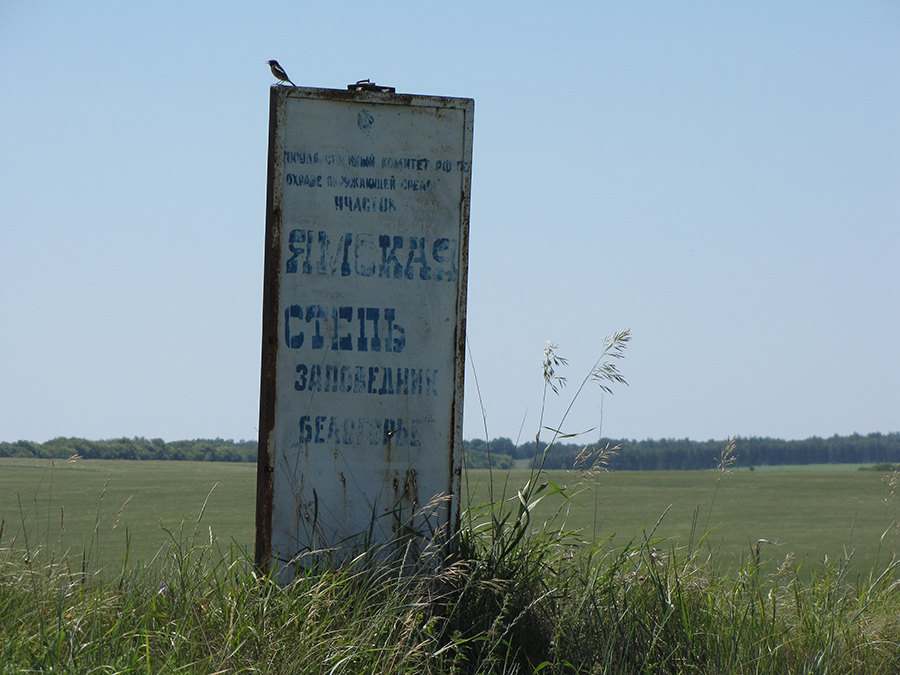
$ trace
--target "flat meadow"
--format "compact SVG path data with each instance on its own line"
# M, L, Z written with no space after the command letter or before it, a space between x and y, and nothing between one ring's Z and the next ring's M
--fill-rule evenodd
M651 540L655 549L711 553L720 567L737 570L754 552L760 538L772 544L760 544L760 561L778 564L790 554L801 574L826 561L849 557L850 567L863 571L887 562L900 551L898 498L892 498L882 473L858 470L856 465L769 467L752 471L666 471L593 473L546 471L539 480L565 489L565 494L548 494L531 513L531 528L545 524L571 532L570 543L592 544L604 540L607 547L619 547ZM220 547L253 553L256 471L253 464L176 461L0 459L0 547L29 548L74 553L98 566L123 564L126 552L132 560L149 559L182 530L214 537ZM462 500L476 506L513 499L529 478L527 470L496 471L472 470L465 472Z
M106 460L53 460L0 458L0 520L4 524L0 547L7 546L14 537L18 548L36 547L86 558L98 566L123 563L127 552L132 560L151 558L184 528L189 535L199 528L214 535L226 548L233 544L249 551L252 557L255 516L256 466L249 464L210 462Z
M866 571L874 565L883 564L900 551L898 504L893 501L883 473L859 470L856 464L771 467L725 473L719 470L685 471L610 472L597 474L559 471L547 472L543 479L565 487L570 499L548 497L533 510L532 523L555 522L590 544L606 539L609 545L619 547L651 540L654 547L666 552L673 549L711 553L722 571L736 571L755 551L760 538L772 544L760 544L760 560L778 562L790 554L801 571L826 561L849 556L852 568ZM506 498L515 497L515 489L529 479L527 470L494 473L495 498L506 487ZM481 504L489 500L487 471L470 472L471 504Z

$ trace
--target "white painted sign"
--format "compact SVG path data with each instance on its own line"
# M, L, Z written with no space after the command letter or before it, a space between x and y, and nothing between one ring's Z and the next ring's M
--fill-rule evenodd
M474 101L463 99L272 86L271 92L269 183L257 522L257 564L278 566L285 579L314 552L329 549L340 559L397 542L401 535L453 530L457 525L461 441L468 222Z

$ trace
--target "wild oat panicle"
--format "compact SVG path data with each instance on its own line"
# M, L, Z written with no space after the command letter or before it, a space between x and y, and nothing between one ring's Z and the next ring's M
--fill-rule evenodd
M560 345L547 341L542 362L544 381L551 389L555 394L559 394L559 389L565 386L566 382L566 378L555 374L555 368L561 366L567 366L568 360L558 355L556 351Z
M720 455L716 460L717 467L724 475L732 475L734 471L730 468L736 461L738 456L734 454L736 446L736 437L731 437L727 439L726 444Z

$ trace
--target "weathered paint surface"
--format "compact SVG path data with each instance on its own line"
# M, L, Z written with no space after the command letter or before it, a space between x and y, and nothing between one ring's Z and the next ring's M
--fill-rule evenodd
M289 579L291 563L313 551L331 548L340 559L396 540L399 532L451 530L457 526L461 438L469 200L474 102L460 99L274 86L271 90L269 169L256 559L261 567L277 564Z

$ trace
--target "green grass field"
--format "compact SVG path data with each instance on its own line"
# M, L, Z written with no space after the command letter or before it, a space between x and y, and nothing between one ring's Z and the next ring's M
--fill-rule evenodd
M615 472L596 475L550 471L544 478L566 487L571 500L549 496L534 510L533 526L549 520L591 542L609 537L614 547L653 536L659 549L698 547L713 551L719 564L736 568L761 538L779 545L762 547L762 560L777 564L790 554L808 570L827 556L833 561L853 550L852 566L863 571L886 562L898 552L898 498L891 497L880 473L858 471L853 467L778 467L765 471L738 471L728 476L715 471L681 472ZM128 539L131 559L152 557L183 524L187 533L212 531L222 547L233 545L252 553L254 532L256 471L250 464L100 460L61 461L0 459L0 547L7 547L15 537L16 547L82 554L101 565L123 563ZM526 471L494 472L494 499L513 497L529 476ZM472 504L488 503L488 471L469 471L466 493Z
M78 554L86 553L101 565L123 563L126 551L126 537L130 538L131 559L152 557L170 538L166 531L177 532L183 523L188 534L193 532L206 502L199 528L204 532L211 530L226 549L233 542L252 553L254 532L256 475L255 465L217 462L98 460L57 461L0 458L0 517L3 523L2 547L15 537L17 548L31 547Z
M832 561L853 551L852 565L860 570L884 563L900 550L897 527L898 505L891 497L881 473L857 471L855 466L838 470L816 466L764 471L737 471L731 475L715 471L610 472L592 476L585 485L585 474L549 471L546 478L575 492L582 490L569 503L559 498L546 498L536 509L532 523L554 518L553 522L565 524L566 529L577 530L586 541L596 541L609 537L615 547L643 541L645 536L663 540L654 546L665 551L673 547L697 549L702 537L701 551L713 551L719 564L734 569L750 554L759 538L777 542L778 546L761 545L761 560L781 561L792 552L796 563L811 566L823 561L826 554ZM487 471L471 472L472 503L484 503L488 500ZM506 498L527 480L527 471L510 471ZM506 473L494 475L495 499L499 496Z

